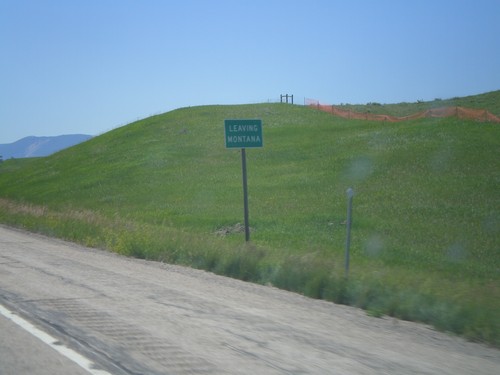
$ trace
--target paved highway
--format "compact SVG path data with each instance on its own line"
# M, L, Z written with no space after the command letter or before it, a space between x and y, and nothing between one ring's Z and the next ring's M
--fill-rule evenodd
M496 375L500 373L500 351L444 334L423 325L386 318L371 318L358 309L310 299L274 288L246 283L187 268L126 258L113 254L0 226L0 305L56 338L61 345L79 353L92 362L92 369L118 375L145 374L426 374L487 374ZM50 347L0 315L0 374L23 373L22 369L40 369L31 373L46 374L41 370L62 362L72 370L65 372L79 374L85 371Z
M5 375L21 375L25 374L48 375L88 375L87 371L78 365L56 351L36 337L14 323L5 317L0 315L0 374Z

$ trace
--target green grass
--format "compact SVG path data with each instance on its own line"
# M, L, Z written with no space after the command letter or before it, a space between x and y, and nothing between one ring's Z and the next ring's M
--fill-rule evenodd
M449 106L457 106L476 109L486 109L495 115L500 116L500 90L478 95L463 97L459 97L448 99L437 98L431 101L420 101L416 103L409 103L405 102L393 104L370 103L366 105L348 104L343 104L339 106L343 109L357 112L362 113L385 114L395 116L406 116L430 109Z
M437 328L500 347L500 195L498 189L500 181L500 128L497 124L479 123L452 119L428 119L390 124L340 119L310 108L281 104L258 104L235 106L209 106L186 108L138 121L46 158L23 160L8 160L0 165L0 222L137 257L187 265L254 282L273 285L313 297L361 307L374 316L388 315L432 324ZM231 228L243 221L240 152L225 149L223 129L225 118L259 118L263 120L264 148L247 150L251 234L252 242L245 245L243 233L215 234L220 228ZM345 241L346 189L351 186L355 189L350 272L349 279L344 278L343 261ZM496 100L481 96L483 102Z

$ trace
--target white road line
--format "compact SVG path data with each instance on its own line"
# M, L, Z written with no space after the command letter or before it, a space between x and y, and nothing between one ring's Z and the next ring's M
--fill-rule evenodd
M84 369L92 375L113 375L106 371L93 369L94 363L80 354L60 343L57 339L37 328L27 321L12 312L0 304L0 314L19 326L29 333L49 346Z

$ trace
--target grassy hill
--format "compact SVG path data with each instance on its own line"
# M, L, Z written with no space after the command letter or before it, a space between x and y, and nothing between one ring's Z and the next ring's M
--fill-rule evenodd
M445 99L437 98L432 101L420 101L416 103L404 103L390 104L370 103L366 105L346 104L342 104L340 108L357 112L362 113L385 114L395 116L406 116L430 109L448 106L457 106L476 109L486 109L495 115L500 116L500 90L483 94L464 97L457 97L449 99Z
M133 256L187 265L255 282L270 284L317 298L358 306L377 316L386 315L433 324L436 328L500 346L500 196L498 188L500 181L500 126L454 119L427 119L391 124L340 119L311 108L281 104L256 104L231 106L205 106L180 109L132 123L46 158L7 161L0 165L0 222ZM247 150L251 243L246 245L238 223L243 221L240 151L224 149L224 118L262 118L264 133L264 148ZM346 189L355 189L350 272L348 280L344 276ZM486 94L477 100L497 103Z

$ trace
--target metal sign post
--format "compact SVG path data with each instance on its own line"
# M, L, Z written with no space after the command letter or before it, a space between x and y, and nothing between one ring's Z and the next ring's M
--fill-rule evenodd
M242 179L243 187L244 209L245 235L245 242L250 242L249 212L248 201L247 175L246 158L246 148L259 148L263 146L262 131L262 121L259 119L241 119L237 120L225 120L225 142L226 148L241 148L242 168Z
M243 185L244 207L244 214L245 236L245 241L248 242L250 241L249 214L248 203L248 194L247 181L246 158L246 153L245 148L241 148L242 166L242 179Z

